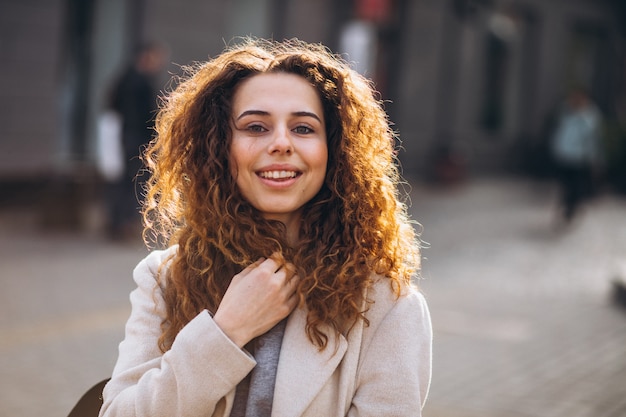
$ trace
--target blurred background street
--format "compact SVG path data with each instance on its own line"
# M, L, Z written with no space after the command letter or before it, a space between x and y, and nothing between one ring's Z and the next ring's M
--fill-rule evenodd
M158 92L174 88L183 66L215 56L238 36L293 38L322 43L343 56L374 83L400 137L398 160L410 183L413 217L423 225L424 254L422 288L431 306L435 333L433 384L425 417L626 417L626 310L613 300L614 284L626 281L626 2L619 0L191 0L0 0L0 417L65 416L85 389L111 373L128 314L132 269L148 252L139 239L137 225L120 222L121 212L135 214L136 202L123 197L133 186L102 161L129 163L103 144L102 119L112 111L113 97L126 73L141 72L136 52L148 44L158 44L166 59L147 72L149 82ZM568 136L591 141L593 150L574 171L561 164L555 143ZM567 125L580 117L590 120L588 132ZM560 212L562 202L574 211L570 219ZM563 187L575 196L560 202Z
M604 193L591 202L576 223L566 230L555 229L554 219L556 192L554 184L510 177L497 179L477 179L451 189L434 189L415 180L412 192L412 214L424 227L422 238L430 244L424 251L423 278L420 284L430 304L434 327L434 371L431 392L424 415L430 417L614 417L626 415L626 309L612 302L611 280L626 273L626 198ZM86 388L111 373L129 310L128 293L133 287L131 270L146 253L140 242L113 243L93 233L43 232L35 225L44 207L0 211L1 318L0 329L0 417L65 416Z

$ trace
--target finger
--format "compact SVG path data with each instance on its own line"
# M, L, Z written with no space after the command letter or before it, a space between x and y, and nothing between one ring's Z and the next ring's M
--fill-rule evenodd
M285 265L278 271L273 274L274 278L278 284L282 287L287 287L289 283L293 278L297 274L294 266Z
M281 270L284 271L287 280L291 279L296 273L297 271L294 265L290 263L286 263L282 266Z
M260 264L259 268L260 268L267 271L271 273L274 273L278 271L282 267L282 263L280 262L276 259L272 257L266 259Z
M241 277L243 277L247 275L253 270L260 266L265 260L265 258L259 258L259 259L242 270L238 275Z
M275 262L276 268L273 272L277 272L281 270L285 267L286 263L286 262L281 252L274 252L269 258L273 260Z
M299 298L296 292L293 292L290 297L286 300L286 304L289 310L289 312L293 311L297 306L299 302Z
M290 292L295 292L300 281L300 280L299 276L294 274L292 277L287 280L286 285L286 286Z

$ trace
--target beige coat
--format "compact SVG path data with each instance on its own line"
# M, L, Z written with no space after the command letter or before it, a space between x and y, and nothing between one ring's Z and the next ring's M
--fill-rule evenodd
M370 325L356 325L347 337L331 338L328 347L320 352L309 340L305 332L306 311L296 309L288 319L278 365L272 413L273 417L390 416L420 416L430 383L432 333L429 313L422 294L409 287L400 299L395 299L386 280L380 280L367 294L374 302L367 313ZM169 351L162 355L157 346L161 322L165 314L165 306L157 280L157 270L167 252L155 251L140 263L134 271L134 278L138 286L131 294L132 312L126 326L126 335L119 347L119 357L110 381L103 391L104 403L99 417L129 416L162 417L228 416L233 403L236 385L255 367L255 359L231 342L221 331L206 311L202 312L181 330Z

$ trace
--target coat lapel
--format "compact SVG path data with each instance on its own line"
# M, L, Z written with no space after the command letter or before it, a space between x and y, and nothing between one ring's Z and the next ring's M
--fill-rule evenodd
M305 330L307 313L305 309L296 309L289 317L285 331L277 371L272 412L272 416L291 417L300 416L309 405L336 369L343 357L347 349L347 341L341 334L338 339L334 337L334 331L330 328L324 329L329 336L328 346L321 352L308 338Z

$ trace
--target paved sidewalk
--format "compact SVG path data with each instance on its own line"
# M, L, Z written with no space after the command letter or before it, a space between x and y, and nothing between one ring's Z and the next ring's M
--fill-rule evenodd
M431 192L418 188L413 199L414 216L424 224L423 239L431 244L425 251L423 288L430 303L435 331L433 384L425 415L431 417L608 417L626 416L626 312L612 306L610 298L611 279L617 275L626 276L626 199L605 195L594 202L569 230L555 229L555 191L550 185L508 180L491 180L473 183L456 190Z
M520 179L476 180L455 189L437 190L418 185L413 187L412 208L415 219L424 225L423 238L431 246L424 251L422 288L430 304L435 332L434 376L430 395L424 414L428 417L611 417L626 416L626 311L612 305L609 298L611 277L626 273L626 199L606 195L598 199L570 230L553 230L554 190L549 186ZM33 225L32 211L12 211L0 214L0 417L64 416L87 387L110 374L129 308L127 295L132 288L131 270L147 252L139 243L113 244L96 236L39 232Z

